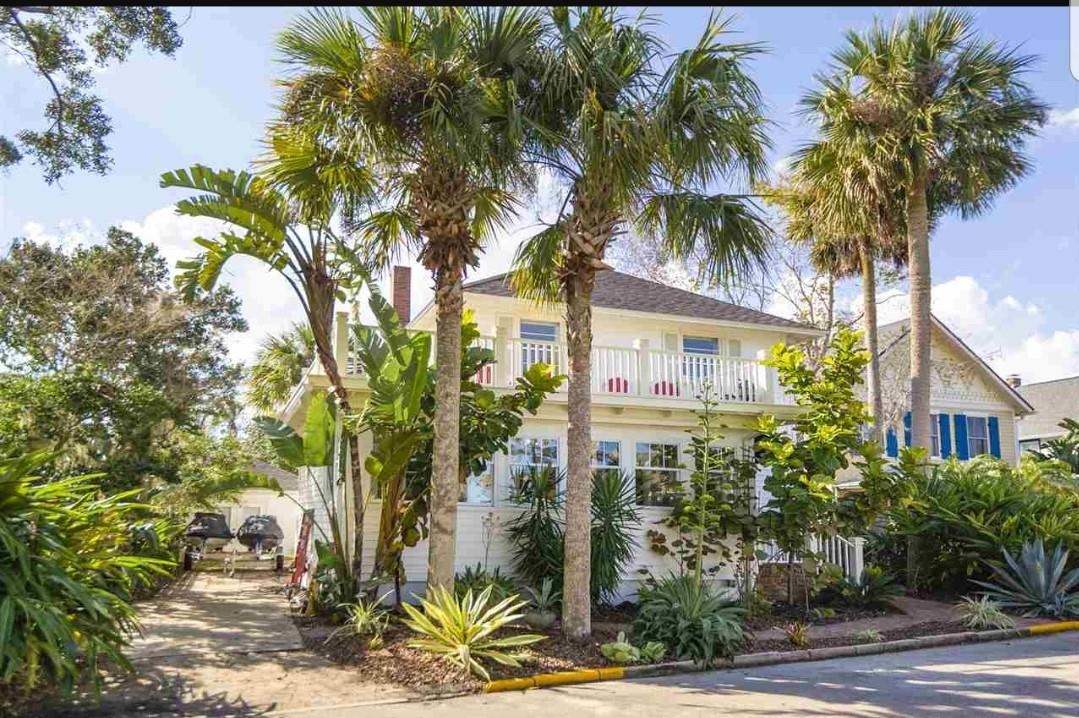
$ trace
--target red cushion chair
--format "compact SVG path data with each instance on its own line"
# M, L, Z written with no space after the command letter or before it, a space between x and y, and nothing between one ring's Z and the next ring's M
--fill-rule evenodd
M652 395L661 396L679 396L680 392L677 384L664 380L663 380L653 385Z
M615 393L629 394L629 382L627 379L620 377L613 377L608 379L607 386L608 393L617 394Z

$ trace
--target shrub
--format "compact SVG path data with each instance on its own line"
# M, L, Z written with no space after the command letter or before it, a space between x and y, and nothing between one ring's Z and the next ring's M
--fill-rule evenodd
M889 513L884 532L870 539L868 549L874 560L885 562L893 572L905 572L907 567L908 538L912 539L917 553L910 565L917 567L917 575L904 577L908 585L961 593L967 592L969 580L986 580L992 576L986 562L1000 558L1002 550L1018 552L1025 542L1041 538L1049 545L1061 543L1074 553L1079 544L1079 493L1062 489L1045 464L1025 457L1017 469L991 457L980 456L968 462L950 460L935 466L929 477L915 475L911 481L912 493L910 499L896 506Z
M692 659L705 665L711 665L716 658L731 655L744 643L745 633L742 622L744 610L730 601L723 599L689 576L672 576L642 586L639 593L639 610L634 622L634 636L643 641L657 641L663 643L679 659Z
M884 639L883 635L876 629L872 628L868 628L857 633L855 637L859 643L874 643L883 641Z
M529 600L532 610L539 612L552 612L556 610L561 600L561 593L554 589L554 583L550 577L543 579L541 587L538 591L530 587L524 589L529 596Z
M516 596L510 596L490 606L493 586L489 586L477 596L469 589L460 599L441 587L433 588L431 597L421 600L422 610L407 604L401 605L407 616L402 623L424 637L408 641L407 646L438 654L465 671L489 681L489 673L477 659L487 658L503 665L520 666L515 656L502 649L522 647L543 640L545 636L530 634L517 634L494 638L495 632L524 615L518 612L526 604Z
M602 644L600 647L601 654L611 662L620 664L625 663L633 663L639 661L641 656L639 649L628 642L624 632L619 632L615 641Z
M388 593L376 599L372 600L362 599L355 603L344 607L348 617L344 625L334 631L326 640L327 644L340 635L346 635L360 637L370 636L368 647L372 649L380 648L383 643L383 634L390 622L390 612L381 606Z
M454 589L454 594L459 601L467 592L471 591L475 594L479 594L490 587L492 600L500 601L515 594L515 585L511 578L501 575L499 567L490 572L479 563L474 567L466 565L465 572L455 574Z
M888 573L881 567L868 564L863 570L860 582L857 584L845 578L840 588L840 595L842 600L849 605L864 608L883 608L891 605L895 598L903 594L904 590L892 574Z
M135 490L103 497L91 476L74 477L43 482L33 475L55 458L48 454L35 453L0 461L0 682L29 690L43 682L69 690L85 675L98 684L101 658L125 670L131 667L122 652L136 626L135 613L130 602L137 587L150 583L155 575L168 575L176 561L138 555L134 543L153 551L144 523L148 507L133 501Z
M1050 616L1058 618L1079 614L1079 594L1071 592L1079 583L1079 568L1066 572L1068 553L1060 543L1047 561L1042 541L1040 539L1024 544L1017 560L1006 550L1002 550L1006 566L994 561L989 564L999 583L974 581L986 589L986 595L1002 608L1010 608L1022 611L1024 616Z
M964 626L973 630L998 629L1012 628L1015 624L1014 620L1002 611L996 602L986 595L982 595L978 598L964 597L955 605L961 614L961 621Z
M805 623L800 621L796 621L788 625L784 630L785 635L789 643L796 648L807 648L810 644L808 630L809 626Z

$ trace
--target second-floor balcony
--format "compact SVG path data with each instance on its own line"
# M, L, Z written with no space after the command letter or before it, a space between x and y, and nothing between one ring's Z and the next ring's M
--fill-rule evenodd
M774 369L765 366L760 359L674 351L650 348L646 342L635 342L635 346L626 347L594 345L591 354L591 392L597 398L644 398L664 403L697 403L707 384L711 386L713 399L727 403L788 405L792 403L779 386ZM570 367L566 344L562 342L486 336L479 339L473 344L493 351L495 362L482 368L475 379L479 384L494 388L511 388L530 366L540 363L550 366L555 373L568 375ZM344 363L350 376L362 376L362 370L350 359ZM559 391L564 394L568 386L564 383Z

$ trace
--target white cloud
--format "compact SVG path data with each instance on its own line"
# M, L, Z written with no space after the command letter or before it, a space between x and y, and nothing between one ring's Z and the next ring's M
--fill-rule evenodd
M32 221L26 222L23 226L23 236L27 239L39 243L46 244L55 248L70 248L82 244L93 243L98 238L92 223L89 219L84 218L80 220L64 220L58 223L56 227L50 231L44 225Z
M1026 383L1079 374L1079 328L1049 330L1044 327L1046 320L1043 312L1036 304L1023 301L1011 294L995 298L971 276L958 276L932 287L932 306L934 314L960 337L1001 375L1018 373ZM879 319L882 324L909 317L909 294L898 289L879 295Z
M1066 110L1050 110L1048 120L1048 126L1052 128L1079 129L1079 107Z

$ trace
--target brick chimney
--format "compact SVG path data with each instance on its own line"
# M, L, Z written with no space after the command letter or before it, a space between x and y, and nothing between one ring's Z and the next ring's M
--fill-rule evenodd
M410 299L411 295L411 268L406 266L393 266L391 283L392 303L402 323L407 325L411 317Z
M1016 374L1011 374L1006 377L1005 381L1012 387L1016 389L1020 387L1022 383L1020 375Z

